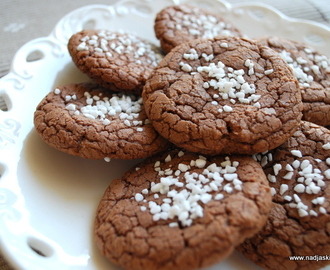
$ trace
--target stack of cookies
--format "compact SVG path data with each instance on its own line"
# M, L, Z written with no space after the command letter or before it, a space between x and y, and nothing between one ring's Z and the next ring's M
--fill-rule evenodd
M161 55L153 45L132 34L122 33L115 33L104 30L84 30L72 36L69 42L68 47L73 60L79 69L90 77L92 81L83 83L60 86L50 93L40 102L35 113L34 120L36 129L43 139L53 147L69 154L90 159L104 159L108 161L112 158L123 159L131 159L144 158L169 148L170 143L156 132L146 114L141 96L142 88L161 58Z
M47 95L37 107L34 119L36 130L49 145L69 154L91 159L145 159L118 179L111 182L100 201L95 220L95 239L100 252L113 263L125 269L199 269L215 264L227 257L236 249L257 264L267 269L317 269L327 265L329 261L291 261L290 256L321 256L330 254L330 184L330 132L325 126L330 125L330 60L307 45L274 37L254 40L243 37L244 33L219 16L201 8L187 5L168 6L156 15L154 28L161 45L161 50L135 34L105 30L84 30L72 36L68 44L69 51L76 66L91 78L92 82L60 86Z

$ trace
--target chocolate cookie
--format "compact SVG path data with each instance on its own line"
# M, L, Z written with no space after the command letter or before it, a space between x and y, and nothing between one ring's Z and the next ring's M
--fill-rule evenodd
M245 256L264 268L269 269L311 270L320 268L330 263L329 259L330 249L330 137L330 131L325 128L309 122L302 121L300 129L285 143L276 149L267 153L256 155L257 160L261 162L270 184L273 196L273 202L267 223L263 229L257 235L246 241L238 248ZM293 256L305 256L303 260L293 260Z
M37 107L34 116L34 124L37 131L45 142L57 149L72 155L92 159L112 158L121 159L128 159L143 158L167 149L170 144L156 132L145 114L142 97L120 93L113 93L95 83L82 83L80 84L70 84L56 89L45 97Z
M200 155L178 150L173 150L147 159L127 172L122 178L114 180L105 192L98 207L95 223L95 233L97 245L102 254L114 263L125 269L140 270L163 269L196 269L211 265L218 262L231 254L235 246L261 229L267 219L267 215L271 204L271 196L266 177L260 165L249 156L213 157L208 158Z
M277 51L281 56L290 66L294 71L294 73L299 82L301 87L302 99L304 107L303 110L303 119L323 126L330 125L330 61L328 57L318 52L314 49L307 45L293 41L275 37L260 39L266 45Z
M120 33L103 30L84 30L73 35L68 42L68 49L73 61L80 70L85 73L96 82L109 89L128 93L141 94L143 86L146 80L150 75L152 71L162 57L157 48L150 43L132 34L126 33Z
M233 37L217 37L209 40L202 39L194 40L178 46L165 56L147 82L142 94L147 114L156 130L163 136L178 146L193 152L212 155L227 153L254 154L275 148L285 142L295 131L299 126L302 115L302 105L299 85L293 74L292 70L274 50L248 39Z
M167 53L176 46L193 39L200 38L213 38L220 35L231 36L242 36L241 32L219 15L199 7L183 4L181 5L177 5L166 7L157 14L154 27L156 36L160 41L162 49Z

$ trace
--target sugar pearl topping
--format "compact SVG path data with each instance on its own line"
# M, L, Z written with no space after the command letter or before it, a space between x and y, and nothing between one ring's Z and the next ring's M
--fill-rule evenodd
M311 216L315 216L328 213L326 209L329 208L329 202L326 201L324 195L324 191L330 179L330 158L326 158L326 160L314 159L310 157L305 157L300 150L291 150L292 162L288 163L282 162L273 164L273 156L271 152L267 152L255 155L254 154L254 159L260 163L263 167L268 166L269 163L272 164L272 168L267 176L271 189L272 194L276 201L284 203L293 209L297 209L298 214L300 217ZM326 150L330 149L330 143L325 143L322 148Z
M127 126L138 127L136 131L143 131L143 126L151 121L147 119L143 121L138 119L141 111L141 107L143 102L141 97L137 97L133 95L119 94L113 94L111 98L107 97L103 97L101 92L99 95L92 95L88 92L84 92L84 98L86 105L78 107L76 103L72 102L78 98L74 95L65 97L66 104L65 108L69 111L71 115L82 115L90 119L99 121L105 125L109 125L113 118L118 118ZM55 88L54 93L59 95L61 91Z
M230 112L234 109L231 105L238 103L245 104L250 104L260 109L260 103L257 101L262 97L256 93L256 87L254 84L250 84L246 81L244 76L250 76L254 74L254 62L250 59L246 59L244 65L248 70L247 74L243 69L236 70L230 67L227 67L223 62L219 61L217 63L211 62L214 58L214 55L207 55L203 52L200 56L195 49L190 49L188 53L183 54L183 59L188 60L194 60L202 58L210 64L194 68L186 62L180 62L181 70L192 75L199 73L203 75L207 74L208 80L204 82L203 87L205 89L213 88L219 92L212 97L215 99L219 99L231 101L229 105L219 106L218 112ZM270 75L274 71L271 69L265 71L265 75ZM220 46L227 48L228 44L223 42ZM212 105L217 105L214 101Z
M119 55L133 55L133 58L136 64L142 64L142 58L144 59L143 61L150 65L157 66L162 57L156 48L156 47L151 44L140 39L136 36L134 34L121 32L115 32L100 30L98 33L90 36L86 36L80 39L80 44L76 47L77 51L87 51L91 50L95 53L103 53L107 59L115 58Z
M234 35L232 31L232 26L226 22L220 21L215 17L211 15L201 15L199 8L194 8L190 14L185 14L180 17L178 15L176 18L176 24L173 26L169 25L169 27L175 28L177 30L188 33L192 36L200 38L212 38L216 36L222 35L227 36L232 36Z
M310 87L310 84L314 81L314 77L321 74L321 70L330 73L330 61L325 55L321 55L316 53L311 50L306 48L305 50L306 58L300 57L296 58L292 56L290 52L283 50L280 53L281 56L293 70L295 76L299 82L301 86L306 87ZM310 63L311 60L314 64L312 66Z
M135 194L134 199L141 204L140 211L149 211L152 215L154 221L163 220L174 220L169 225L170 227L183 226L191 226L195 218L203 217L204 213L203 207L212 200L220 200L224 199L226 193L233 193L242 190L242 181L240 181L237 172L237 168L240 162L232 161L228 156L220 165L213 163L208 165L207 159L203 156L191 161L178 164L177 167L168 166L164 169L167 163L171 162L172 158L169 154L163 161L156 161L154 165L154 171L158 173L159 181L151 183L150 188L143 190L139 193ZM152 198L159 198L161 195L163 199L160 203L155 202ZM177 155L181 158L185 153L181 151ZM195 172L200 168L200 173Z

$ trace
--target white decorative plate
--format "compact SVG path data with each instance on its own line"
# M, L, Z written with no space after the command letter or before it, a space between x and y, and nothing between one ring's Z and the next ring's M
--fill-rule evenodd
M103 161L86 160L68 155L53 149L41 141L33 127L33 113L40 100L55 87L67 83L84 81L86 77L79 72L72 62L66 48L68 38L73 34L85 28L106 28L114 30L122 29L131 31L157 44L153 31L153 21L156 13L166 6L175 3L169 0L125 0L111 6L95 5L83 7L72 12L61 19L49 36L33 40L24 45L16 54L9 74L0 79L0 251L16 269L51 270L67 269L92 270L101 270L118 269L99 254L94 245L92 232L95 210L104 191L112 179L119 177L137 161L127 161L113 160L109 163ZM309 43L330 57L330 29L308 21L290 19L272 8L259 4L243 4L232 6L225 2L213 0L187 0L182 2L188 2L212 9L227 18L250 37L273 35L289 38ZM248 261L238 253L234 253L231 257L210 269L259 269Z

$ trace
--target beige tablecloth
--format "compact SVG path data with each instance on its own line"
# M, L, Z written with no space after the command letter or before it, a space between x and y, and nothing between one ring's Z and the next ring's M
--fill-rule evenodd
M20 1L6 0L1 0L0 5L0 41L1 45L0 56L0 77L6 75L10 68L10 64L15 53L22 45L31 40L39 37L48 36L55 25L64 15L77 8L85 5L96 4L112 4L116 0L99 0L95 2L87 0L65 1L61 1L49 0L45 1L39 0ZM263 0L262 3L268 4L274 7L290 17L312 20L326 25L330 27L330 4L328 0ZM2 257L0 253L0 270L7 270L12 269ZM226 0L230 3L250 2L251 0ZM255 2L258 0L253 0Z

